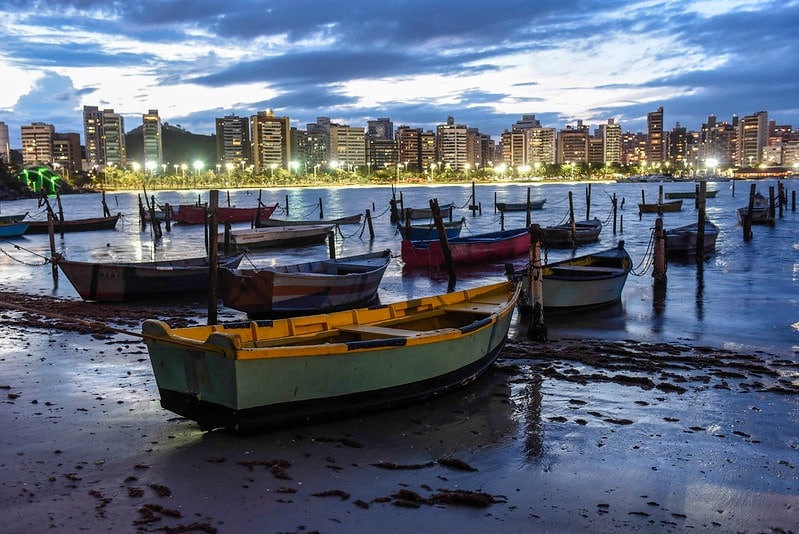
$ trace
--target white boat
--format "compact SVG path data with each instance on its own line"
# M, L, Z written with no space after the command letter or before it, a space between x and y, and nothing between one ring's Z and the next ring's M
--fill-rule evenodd
M306 225L304 226L286 226L231 230L230 235L230 245L235 248L258 248L288 246L302 246L312 244L322 243L332 231L335 225ZM219 243L224 245L225 239L224 234L219 234Z

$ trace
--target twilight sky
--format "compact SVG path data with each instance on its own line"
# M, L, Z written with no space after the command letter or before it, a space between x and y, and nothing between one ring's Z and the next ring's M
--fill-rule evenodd
M397 125L434 129L449 117L497 138L524 114L535 114L544 126L562 128L579 120L593 128L613 117L625 131L645 131L646 114L663 105L667 130L679 124L697 130L711 113L722 121L764 110L778 123L799 127L799 0L373 0L235 0L0 0L0 120L8 124L12 148L19 148L20 125L36 122L52 123L58 132L79 132L83 142L82 109L85 104L111 108L125 116L126 131L135 128L149 109L158 109L162 120L196 133L212 134L215 118L230 114L247 116L269 108L301 129L321 115L343 124L366 127L366 120L388 117Z

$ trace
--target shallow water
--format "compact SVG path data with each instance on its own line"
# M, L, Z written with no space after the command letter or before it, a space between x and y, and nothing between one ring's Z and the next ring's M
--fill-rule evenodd
M650 264L651 237L657 214L638 215L637 206L643 193L649 203L657 199L659 183L591 184L590 216L606 222L598 243L578 248L577 255L612 247L622 238L638 269L627 281L620 304L589 313L544 316L551 338L561 336L606 337L644 341L678 340L694 344L708 344L741 350L762 350L794 358L799 342L799 235L796 231L798 216L788 205L775 227L753 226L754 238L745 242L735 209L747 204L750 182L723 182L707 184L719 194L707 200L707 215L720 229L715 254L701 266L669 262L665 294L655 295ZM336 237L336 255L341 256L388 248L397 256L386 273L380 291L381 301L388 302L446 291L448 279L446 272L402 271L399 237L389 218L390 187L303 188L220 191L220 205L255 206L260 193L265 204L280 203L275 218L318 218L320 202L326 219L371 210L375 236L371 240L366 225L343 225ZM154 240L150 229L142 231L138 218L138 192L111 192L105 198L111 213L121 212L124 216L114 231L70 233L55 238L56 251L73 260L120 261L162 259L195 256L205 253L203 227L173 225L160 241ZM561 223L568 217L570 191L577 219L586 218L587 183L499 183L476 186L476 198L482 212L474 216L470 210L472 185L424 186L399 186L405 207L425 207L433 197L443 204L451 202L457 207L453 216L467 218L462 235L498 230L503 222L493 207L495 201L524 201L529 187L532 199L546 198L544 209L532 212L532 222L544 225ZM0 242L0 285L4 289L78 299L77 294L63 275L54 284L49 265L43 262L50 254L47 235L33 235ZM253 251L247 264L291 263L328 256L327 244L308 247ZM102 215L100 194L62 196L63 210L67 218L93 217ZM504 259L493 264L458 272L458 289L504 279ZM208 199L208 191L159 191L154 194L160 203L181 204ZM664 227L669 228L695 222L697 215L692 199L686 199L680 212L663 214ZM45 218L35 199L2 203L0 213L7 214L29 211L34 218ZM525 226L525 213L507 213L504 220L505 229ZM694 183L662 183L665 192L692 190ZM614 235L611 207L614 193L623 206L619 211ZM545 255L552 262L572 255L571 251L553 250ZM778 185L775 180L758 181L757 190L768 196L768 187ZM789 199L799 183L790 179L785 182ZM236 311L220 309L220 317L243 315ZM521 257L513 262L520 268L527 258Z

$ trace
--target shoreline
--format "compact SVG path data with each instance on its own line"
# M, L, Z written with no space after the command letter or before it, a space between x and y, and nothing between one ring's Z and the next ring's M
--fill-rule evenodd
M246 435L199 431L197 425L162 409L144 343L90 324L110 317L106 306L3 292L4 311L0 315L0 364L3 368L0 455L0 495L6 504L0 515L10 533L50 528L64 531L89 530L227 532L321 532L447 530L468 532L537 530L546 532L716 529L722 531L795 530L799 493L795 401L799 392L799 364L776 355L734 351L679 342L643 343L627 340L568 338L555 328L544 345L520 338L518 325L496 364L474 383L442 397L357 418ZM115 325L129 329L150 308L125 306ZM176 307L157 311L167 322L190 322L199 318L190 310ZM57 315L80 314L89 324L77 328ZM6 311L16 303L27 311Z

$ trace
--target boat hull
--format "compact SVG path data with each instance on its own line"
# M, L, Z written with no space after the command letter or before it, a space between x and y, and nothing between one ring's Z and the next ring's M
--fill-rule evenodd
M540 199L542 200L531 201L528 203L524 202L520 203L512 203L500 202L496 203L497 210L501 212L523 212L529 210L542 210L547 199Z
M659 203L638 203L640 213L658 213L677 212L681 210L683 202L683 198L671 201Z
M494 362L506 341L513 309L520 290L512 283L490 285L492 294L502 297L489 311L463 311L464 294L481 297L485 288L413 300L375 308L282 320L260 325L248 323L226 329L221 325L172 330L161 321L147 320L142 325L163 408L198 422L203 430L224 427L236 430L271 428L360 414L438 395L462 386L479 375ZM397 330L397 335L371 337L364 333L347 341L322 342L306 345L268 347L269 340L254 341L252 332L284 328L289 320L292 329L301 330L321 321L326 328L346 330L343 323L350 323L353 317L383 317L387 322L392 314L400 314L411 307L436 312L439 321L420 331ZM447 301L458 309L448 311ZM349 332L357 332L357 324Z
M602 228L602 224L597 218L590 221L579 221L575 223L575 231L573 234L571 224L567 224L545 227L542 228L544 242L543 245L546 248L568 248L592 243L598 241Z
M219 293L224 305L230 308L246 312L250 318L277 317L335 311L369 304L377 299L378 288L390 260L390 249L382 252L337 259L316 261L267 269L223 269L219 271Z
M682 257L695 255L698 238L698 223L693 224L671 229L666 231L666 252L668 257ZM703 250L706 255L711 254L715 251L716 242L719 232L718 227L706 220L705 225L703 243Z
M27 222L8 222L4 223L0 223L0 237L7 238L21 237L27 230L29 226Z
M203 292L207 290L209 282L209 263L207 258L191 258L193 259L134 263L103 263L81 262L56 259L55 262L76 290L83 300L101 302L121 302L145 299L153 300L166 299L176 295ZM243 257L243 253L232 256L220 258L218 264L222 267L237 267Z
M76 232L106 230L114 229L122 214L118 214L106 217L79 219L59 221L55 220L53 222L54 233ZM28 221L28 227L25 234L47 234L49 230L48 221Z
M217 220L219 224L230 223L254 222L259 216L259 211L261 220L265 220L269 218L275 210L277 206L268 206L247 208L237 207L217 207ZM206 206L200 206L189 204L180 204L176 209L170 205L170 217L173 222L188 225L205 223L208 209Z
M323 243L335 226L331 225L301 225L297 226L273 227L265 227L250 229L234 230L230 232L230 243L232 247L240 249L245 248L264 248L288 246L302 246ZM219 243L224 244L224 235L219 235Z
M491 262L503 259L516 257L528 253L530 240L527 228L482 234L459 238L448 241L448 245L454 266ZM444 265L444 255L441 243L437 240L433 241L417 241L403 240L401 246L403 263L409 267L439 267Z
M606 306L619 301L627 279L632 267L632 261L625 249L621 245L614 248L542 266L542 303L545 310L551 312L583 310ZM532 301L529 274L526 270L522 275L523 293L519 300L520 311L531 312Z
M362 215L360 214L353 215L341 217L333 219L321 220L286 220L269 218L256 223L254 227L298 226L319 225L321 224L328 225L355 224L360 224Z
M397 226L399 232L403 239L415 241L436 240L439 238L437 229L434 223L422 225L408 225L400 223ZM463 219L456 221L446 221L442 223L444 228L447 239L453 239L459 237L465 220Z

